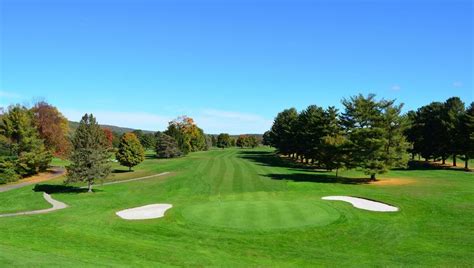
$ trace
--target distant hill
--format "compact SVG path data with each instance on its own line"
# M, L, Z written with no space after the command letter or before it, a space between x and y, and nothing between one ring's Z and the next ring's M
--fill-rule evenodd
M99 125L103 128L107 128L114 132L118 133L119 135L137 130L132 128L122 127L110 125L101 125L103 124ZM69 126L71 130L71 131L75 131L77 128L79 124L78 122L70 121L69 122ZM155 133L154 131L142 130L144 134L145 133Z
M129 128L111 125L101 125L103 124L99 125L103 128L107 128L120 135L131 132L138 129ZM78 122L70 121L69 122L69 126L71 130L71 132L74 132L77 128L79 124ZM242 134L242 135L253 136L258 137L256 138L260 139L264 136L261 134ZM142 130L144 134L151 133L153 134L157 131ZM233 138L238 138L240 135L229 135ZM217 136L220 134L209 134L209 135L218 137Z
M232 138L233 138L237 139L240 136L242 135L247 136L254 136L258 139L262 139L263 138L263 134L240 134L238 135L228 135ZM220 134L209 134L209 135L217 137Z

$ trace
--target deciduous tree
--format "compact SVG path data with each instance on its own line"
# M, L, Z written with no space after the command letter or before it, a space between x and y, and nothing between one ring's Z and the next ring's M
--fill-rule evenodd
M38 130L40 138L42 138L47 149L49 150L57 156L64 157L68 155L71 146L67 136L69 132L69 127L68 120L59 112L57 108L43 101L35 104L32 110L34 117L35 124Z
M134 133L126 133L122 136L116 156L116 157L120 164L129 168L129 171L131 171L133 167L137 165L143 161L145 156L143 147L137 137Z

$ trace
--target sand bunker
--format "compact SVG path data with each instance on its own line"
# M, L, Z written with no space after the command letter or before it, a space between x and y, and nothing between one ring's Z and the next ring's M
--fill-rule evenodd
M152 219L159 218L163 217L165 213L168 209L172 208L172 204L150 204L152 205L147 205L145 206L128 209L117 212L115 214L122 218L128 220L137 220Z
M382 203L374 201L361 198L346 196L328 196L321 199L326 200L330 200L343 201L351 203L354 207L361 209L372 211L383 212L395 212L399 210L397 207L392 206Z

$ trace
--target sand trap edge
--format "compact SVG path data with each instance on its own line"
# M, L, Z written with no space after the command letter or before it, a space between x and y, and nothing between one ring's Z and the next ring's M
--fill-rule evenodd
M172 208L174 206L171 204L152 204L148 205L132 208L127 209L116 212L115 214L119 217L126 220L143 220L160 218L164 217L166 211Z
M350 203L355 207L360 209L377 212L398 212L399 208L388 204L373 200L358 197L346 196L325 196L327 197L322 197L323 200L338 201L342 201Z

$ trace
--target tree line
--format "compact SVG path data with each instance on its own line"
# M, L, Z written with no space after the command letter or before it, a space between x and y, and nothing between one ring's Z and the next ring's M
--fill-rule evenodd
M433 102L418 109L419 110L407 112L407 118L410 127L404 132L411 145L409 151L413 160L417 155L427 160L441 160L443 165L450 156L451 157L453 166L457 166L457 157L464 161L465 170L469 168L469 160L474 157L474 103L471 103L467 108L460 98L456 97L452 97L443 102Z
M67 137L69 129L67 120L56 108L44 102L38 102L31 109L21 105L10 106L7 110L0 113L0 183L15 181L23 177L32 175L45 170L49 167L53 155L63 157L69 154L70 149L70 144Z
M468 160L473 154L473 125L472 104L468 109L464 109L464 105L459 98L451 98L443 104L435 103L422 107L415 112L401 114L403 104L396 104L394 100L377 100L375 95L371 94L367 96L359 95L342 100L343 111L339 112L335 107L329 107L325 109L316 105L312 105L300 112L293 108L286 109L277 115L271 129L264 134L262 143L275 147L280 154L309 163L328 170L338 170L342 168L361 168L373 179L379 174L396 167L405 167L409 157L407 152L412 152L412 158L416 154L420 154L427 159L445 159L451 154L454 158L460 154L465 159L467 168Z
M81 181L88 183L90 190L94 180L104 178L109 175L111 168L110 162L116 161L130 170L145 159L145 150L155 150L157 157L176 157L185 155L191 152L206 150L212 146L211 137L204 134L203 130L197 126L191 118L184 116L170 122L167 129L163 132L150 133L139 130L119 135L107 128L102 128L92 114L85 114L74 131L69 128L68 121L57 108L45 102L38 102L31 109L21 105L13 105L5 109L0 109L0 184L15 181L23 177L30 176L46 170L50 164L53 156L70 160L71 164L67 167L68 175L67 182Z

